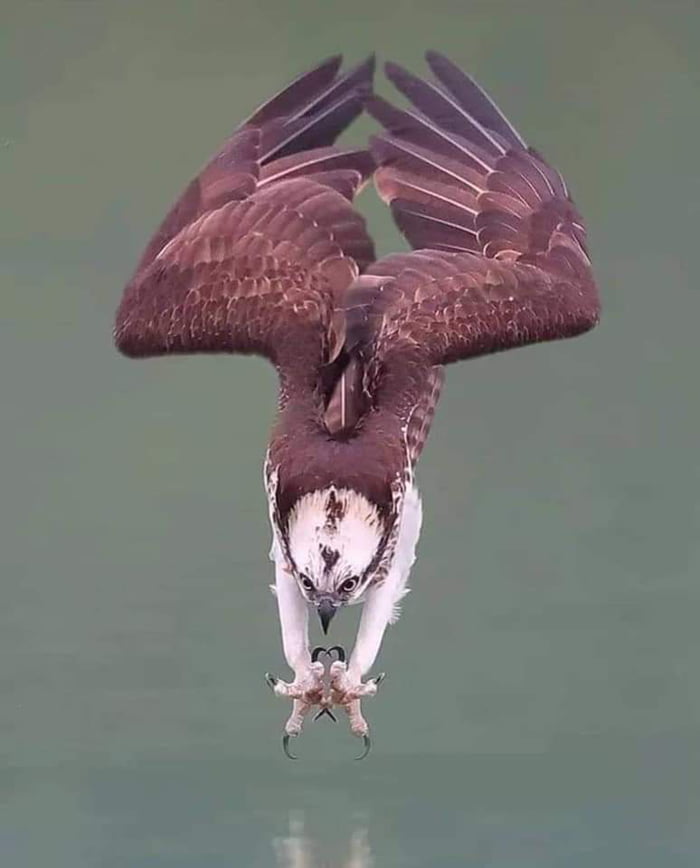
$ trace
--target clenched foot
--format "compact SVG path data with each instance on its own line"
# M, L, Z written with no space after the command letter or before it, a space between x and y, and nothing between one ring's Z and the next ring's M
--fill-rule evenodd
M283 746L286 754L291 758L295 759L289 751L289 739L298 736L302 730L304 719L314 706L319 705L323 708L331 704L324 699L326 691L323 678L325 670L322 662L314 662L309 664L308 668L296 673L294 681L287 683L267 673L265 677L266 681L276 695L281 697L285 697L293 700L292 712L284 727Z
M265 677L266 681L276 695L297 700L310 705L318 704L323 696L324 688L323 678L325 669L321 662L310 662L307 668L296 673L294 681L286 682L266 673Z
M376 677L363 682L347 670L347 666L344 662L336 661L330 666L330 697L333 704L342 706L348 715L352 733L364 740L364 751L358 759L364 758L370 750L369 727L362 713L360 699L376 695L378 686L384 678L383 673Z
M384 678L384 673L363 682L348 671L346 663L342 661L335 661L330 668L330 683L334 704L345 705L365 697L375 696L378 686Z

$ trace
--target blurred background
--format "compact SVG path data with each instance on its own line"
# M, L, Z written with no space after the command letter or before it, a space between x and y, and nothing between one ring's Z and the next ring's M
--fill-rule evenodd
M700 859L700 606L698 526L698 292L695 266L700 195L697 167L700 17L691 0L372 2L36 2L4 0L0 33L0 328L2 497L0 507L0 862L9 868L294 866L538 866L697 866ZM287 708L264 687L265 669L284 674L267 554L270 539L260 470L276 400L274 372L260 359L223 357L128 361L111 347L112 314L141 249L171 201L239 120L299 72L340 49L354 63L373 49L422 73L424 48L438 48L476 76L528 139L565 173L586 221L605 310L599 329L575 341L528 348L453 368L419 472L427 519L402 620L387 636L380 663L390 676L367 708L376 744L370 759L355 765L356 744L343 724L312 724L295 746L303 759L291 764L281 754L279 736ZM370 189L359 200L383 253L405 246ZM350 641L356 612L335 621L333 640ZM373 124L362 120L346 139L362 143Z

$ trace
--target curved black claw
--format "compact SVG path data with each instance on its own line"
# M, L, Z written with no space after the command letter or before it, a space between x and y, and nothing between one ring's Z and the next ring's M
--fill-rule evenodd
M311 659L312 663L318 662L319 657L322 655L328 654L329 650L322 646L316 646L312 651L311 655Z
M337 723L337 719L329 707L324 707L313 717L314 721L318 720L326 714L333 722Z
M282 742L283 750L286 756L291 760L296 760L299 758L292 754L289 749L289 743L291 736L286 733L283 735Z
M265 680L270 689L274 691L275 687L278 683L278 679L270 673L265 673Z
M338 645L334 645L327 649L327 653L330 657L334 651L336 653L338 662L345 663L346 661L346 654L345 650L342 646Z
M369 754L371 747L371 741L369 736L365 734L362 738L364 747L363 752L358 756L354 758L357 760L363 760Z
M337 655L337 660L342 663L346 662L346 653L344 648L339 645L335 645L328 648L323 647L325 646L315 646L311 653L311 659L312 663L317 662L322 655L332 657L334 653Z

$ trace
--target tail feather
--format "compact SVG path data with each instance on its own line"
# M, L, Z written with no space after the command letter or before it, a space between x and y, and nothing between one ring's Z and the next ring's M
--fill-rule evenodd
M326 428L331 435L336 436L353 430L367 408L367 401L363 389L364 366L358 357L353 356L341 374L336 383L325 411L323 420Z

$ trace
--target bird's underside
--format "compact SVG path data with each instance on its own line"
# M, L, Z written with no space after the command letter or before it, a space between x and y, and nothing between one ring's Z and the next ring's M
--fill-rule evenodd
M265 477L272 525L277 597L285 656L295 675L290 683L268 678L276 693L294 701L284 738L297 735L309 711L332 715L336 705L348 711L353 732L369 741L359 700L376 692L378 679L362 680L375 662L387 624L394 619L413 561L422 515L412 473L427 438L442 383L444 365L481 354L579 334L595 325L600 310L585 244L585 230L561 175L532 150L479 87L447 59L431 52L426 56L437 83L426 82L389 63L386 75L412 104L404 111L371 94L372 61L340 75L340 58L330 59L293 82L241 125L186 189L146 247L117 312L115 340L122 353L136 357L195 352L258 353L276 366L280 381L279 414L266 456ZM353 198L370 177L414 250L377 259L363 219L353 208ZM325 630L337 608L360 601L364 606L356 644L348 662L342 649L311 651L308 638L308 607L316 608ZM335 139L365 108L383 127L366 150L336 146Z

